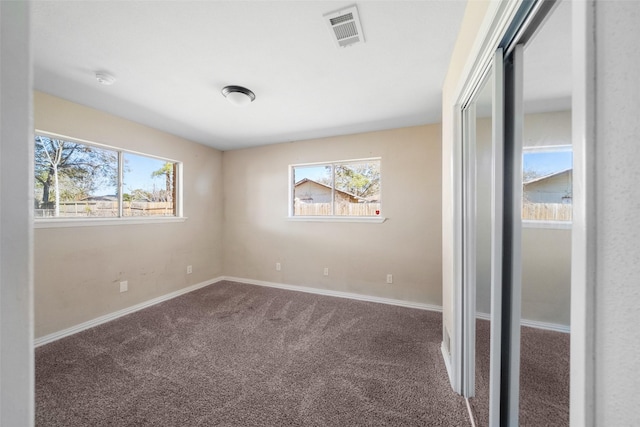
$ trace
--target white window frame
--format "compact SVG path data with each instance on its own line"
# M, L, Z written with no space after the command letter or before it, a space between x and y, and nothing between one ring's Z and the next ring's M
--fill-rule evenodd
M289 193L288 202L288 215L287 219L291 221L312 222L350 222L373 223L381 223L385 222L387 218L383 216L382 189L383 184L382 169L382 157L372 157L366 158L342 160L293 164L289 164L288 171ZM316 166L331 166L332 168L336 165L355 163L373 162L372 161L380 162L380 215L376 216L351 216L337 215L315 216L308 216L294 215L294 195L295 191L294 172L294 168ZM332 184L332 205L334 200L335 183Z
M41 130L36 129L34 135L64 140L116 152L118 159L118 181L117 185L119 197L119 217L82 217L34 218L34 228L56 228L134 224L183 222L188 218L184 216L183 207L183 163L177 160L113 146ZM122 161L125 153L151 158L173 163L176 168L176 186L175 216L162 216L122 217L122 188L123 176Z

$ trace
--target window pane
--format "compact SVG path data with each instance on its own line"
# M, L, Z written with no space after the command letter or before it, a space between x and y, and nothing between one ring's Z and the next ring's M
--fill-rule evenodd
M335 210L335 215L348 216L375 216L380 214L380 161L367 161L369 162L337 164L335 167L335 190L334 194Z
M118 215L117 180L117 152L75 142L38 135L35 138L35 171L35 217L113 217Z
M140 216L175 216L176 182L176 164L167 161L129 153L124 153L123 182L123 217Z
M321 165L295 166L292 168L294 189L293 216L380 216L380 160L348 163L332 163Z
M523 153L523 201L522 220L555 221L572 221L572 150L563 150L561 151L532 151Z
M301 166L293 168L294 194L294 207L293 212L294 216L323 216L332 215L332 205L331 201L332 189L332 169L331 165L315 165L311 166Z

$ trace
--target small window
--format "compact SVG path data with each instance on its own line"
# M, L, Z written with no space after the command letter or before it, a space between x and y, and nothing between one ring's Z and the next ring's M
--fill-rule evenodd
M570 145L557 147L525 148L523 152L523 194L522 219L532 221L572 221L572 200L573 196L572 187L572 150Z
M103 218L177 216L176 189L178 163L171 161L128 152L114 148L96 145L67 138L39 133L35 136L34 158L35 162L35 218Z
M381 190L380 159L365 159L363 160L345 161L317 164L296 165L291 166L292 188L291 216L302 217L381 217Z

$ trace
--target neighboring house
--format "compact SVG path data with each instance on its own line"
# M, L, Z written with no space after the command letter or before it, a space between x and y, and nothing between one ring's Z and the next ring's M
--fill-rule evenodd
M102 201L117 202L118 200L117 196L115 195L105 195L101 196L89 196L80 200L83 202L98 201Z
M294 198L304 203L331 203L332 197L332 190L330 186L305 178L295 183L294 194ZM335 189L336 202L361 203L366 201L365 199L349 193Z
M571 203L572 199L572 169L568 169L563 171L557 172L546 176L533 179L523 184L523 197L526 203Z

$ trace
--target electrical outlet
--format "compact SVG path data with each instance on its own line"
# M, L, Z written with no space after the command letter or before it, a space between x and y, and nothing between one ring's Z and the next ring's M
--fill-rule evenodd
M120 284L120 292L127 292L128 290L128 281L121 281Z
M324 276L328 276L329 274L329 268L327 267L325 267L323 272Z
M193 270L192 265L188 265L187 268L186 273L188 274L192 274Z
M281 263L277 262L279 263L276 263L275 267L276 271L281 271Z
M393 278L392 274L387 274L386 280L387 284L392 284L393 282Z

